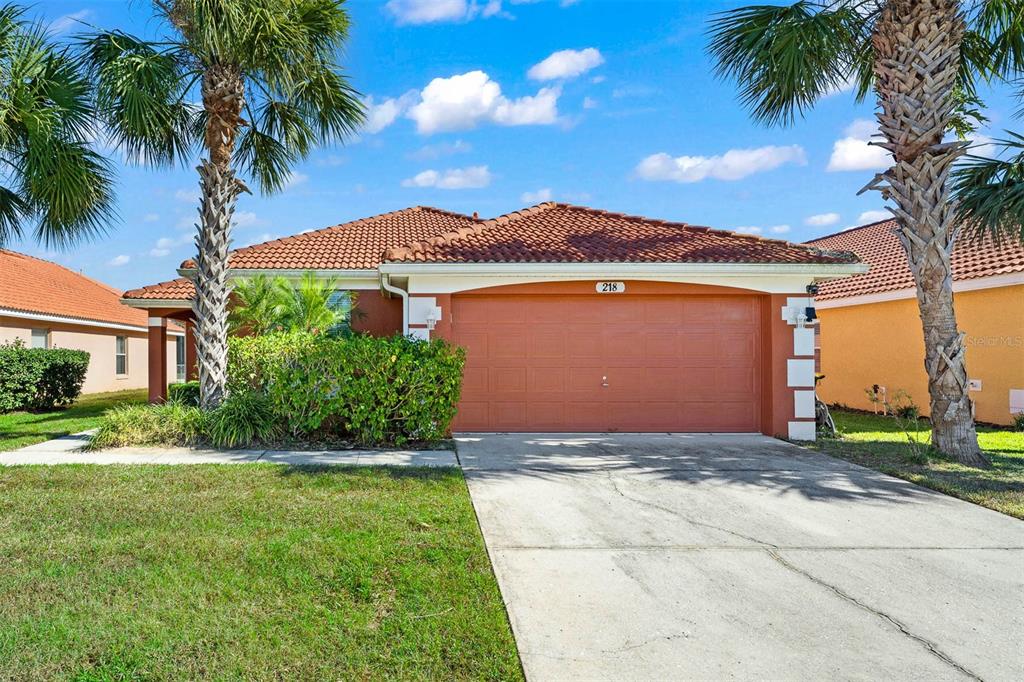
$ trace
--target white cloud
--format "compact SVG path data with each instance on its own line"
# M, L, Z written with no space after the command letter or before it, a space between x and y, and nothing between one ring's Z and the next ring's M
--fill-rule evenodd
M175 248L179 246L194 243L194 238L190 233L176 238L164 237L158 239L153 248L149 251L149 255L153 257L162 257L168 255Z
M143 216L143 222L155 222L159 220L160 216L156 213L148 213Z
M303 184L309 180L309 176L297 171L291 171L286 179L284 183L284 189L286 190L291 189Z
M83 30L88 27L82 22L88 22L93 18L94 14L93 10L84 9L79 11L61 16L49 24L48 28L51 33L56 34L61 34L73 30Z
M189 204L198 203L201 199L201 191L197 188L190 189L177 189L174 195L175 199L184 203L191 203Z
M869 210L861 213L858 217L858 224L863 224L877 222L884 220L893 219L893 214L887 210Z
M413 177L402 181L402 187L431 187L448 190L478 188L488 187L492 178L488 166L472 166L463 168L448 169L440 172L434 169L422 171Z
M827 168L831 172L839 171L880 170L890 167L893 163L891 155L883 148L868 144L871 139L877 132L877 123L866 119L857 119L845 129L844 136L834 142L833 149Z
M389 126L400 116L406 112L416 101L418 94L414 91L410 91L397 98L382 99L378 104L373 96L369 96L364 99L364 104L366 108L366 121L363 129L366 133L375 134Z
M503 125L540 125L556 123L558 117L557 104L561 91L559 87L543 88L535 95L511 100L503 95L499 84L491 79L485 72L478 70L446 78L435 78L420 92L420 101L409 109L408 116L416 122L418 132L424 134L473 128L483 122L491 122Z
M503 11L501 0L487 0L483 3L476 0L389 0L385 7L395 18L398 24L418 24L466 21L479 17L488 18L497 16L505 18L514 18L507 12Z
M803 148L798 145L783 146L768 146L752 149L732 149L723 154L709 157L701 156L682 156L673 158L666 153L654 154L643 159L636 167L636 173L642 179L652 181L673 181L683 183L698 182L708 178L729 181L738 180L756 173L771 170L788 163L806 166L806 156Z
M837 223L840 219L840 214L833 212L818 214L807 217L804 221L805 225L816 226L827 226Z
M347 158L343 156L335 154L330 154L315 161L318 166L323 166L332 167L339 166L347 162Z
M785 224L776 225L769 228L770 231L775 234L783 234L788 233L791 229L789 225Z
M472 145L460 139L453 142L443 142L433 145L426 145L409 154L408 157L414 160L424 161L435 160L444 157L472 151Z
M253 211L236 211L233 216L235 225L241 227L249 227L265 223Z
M123 254L116 256L108 261L107 260L107 265L114 267L118 267L127 264L131 260L130 256Z
M596 48L589 47L582 50L576 50L568 49L554 52L545 59L531 67L527 73L529 78L535 80L546 80L569 79L574 78L604 63L604 58Z
M598 106L598 102L594 99L588 96L584 98L582 105L584 109L593 109Z
M259 244L277 239L279 235L268 233L264 233L239 245L238 248L243 248L257 244Z
M735 228L733 232L744 234L759 235L767 231L777 235L787 234L791 229L788 224L781 224L764 228L757 226L744 226Z
M763 231L762 228L754 226L741 226L743 227L738 227L733 230L734 232L744 234L759 234Z
M528 204L535 204L550 201L553 196L552 190L549 188L543 188L533 192L524 192L520 198L523 203Z

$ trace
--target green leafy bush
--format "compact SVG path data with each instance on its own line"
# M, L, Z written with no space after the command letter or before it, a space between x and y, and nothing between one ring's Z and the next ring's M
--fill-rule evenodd
M68 405L80 395L88 368L90 356L87 352L67 349L35 349L25 348L23 342L18 341L0 345L0 412L22 409L47 410Z
M1024 412L1018 413L1013 416L1014 424L1014 430L1020 432L1024 432Z
M160 405L128 405L115 408L106 413L97 433L90 441L89 449L131 446L188 446L196 444L203 438L207 428L207 415L197 407L185 405L177 402L170 402Z
M200 386L198 381L190 381L186 382L172 384L168 386L168 402L175 402L191 406L199 406L200 400Z
M274 413L293 438L326 437L348 438L364 444L403 443L410 441L433 441L447 437L459 398L465 353L441 340L423 341L403 337L381 338L359 335L341 339L304 333L283 333L254 337L231 338L228 369L232 391L249 390L266 394Z
M232 394L217 408L208 414L206 433L212 444L220 448L229 448L246 447L258 442L271 442L279 433L278 423L270 401L265 395L253 392L240 392Z

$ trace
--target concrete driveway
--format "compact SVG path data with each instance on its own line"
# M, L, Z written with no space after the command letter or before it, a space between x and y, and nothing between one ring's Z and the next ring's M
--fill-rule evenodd
M472 435L458 437L458 450L528 676L534 680L597 679L952 679L1021 680L1024 674L1024 522L776 440L758 436L659 435Z

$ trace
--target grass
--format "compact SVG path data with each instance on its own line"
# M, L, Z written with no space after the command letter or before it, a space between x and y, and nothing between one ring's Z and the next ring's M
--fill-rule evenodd
M294 469L273 465L201 465L171 467L67 466L0 469L0 668L5 679L127 680L200 679L522 679L514 642L460 471L369 468Z
M834 410L833 414L840 436L836 439L819 439L814 447L826 453L1007 514L1024 520L1024 433L985 427L978 427L979 444L992 461L992 468L981 470L963 466L930 450L930 428L926 422L903 422L890 417Z
M147 399L147 389L83 395L76 403L66 409L35 413L31 412L14 412L0 415L0 451L11 450L73 433L79 432L97 427L104 412L115 406L136 403L145 403Z

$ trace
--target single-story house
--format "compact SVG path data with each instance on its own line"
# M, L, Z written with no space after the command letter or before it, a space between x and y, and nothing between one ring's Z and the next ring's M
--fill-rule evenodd
M414 207L236 250L229 257L230 274L239 279L259 273L297 277L310 270L358 293L357 304L364 314L353 327L377 334L407 333L420 338L442 338L468 349L462 396L454 428L463 431L580 431L758 432L800 439L814 439L814 330L805 323L813 303L806 290L815 282L865 271L853 254L689 225L549 202L488 220L427 207ZM189 319L194 263L186 260L178 271L182 278L125 292L123 302L149 312L151 341L163 343L166 319ZM155 367L149 374L159 380L165 370Z
M77 349L90 353L90 361L83 387L83 393L90 393L142 388L148 387L150 363L148 337L149 319L144 311L127 308L120 303L121 291L54 263L0 248L0 343L8 343L20 339L28 347ZM159 353L159 360L172 368L177 378L184 379L186 347L183 328L176 325L171 328Z
M930 412L922 329L913 279L903 250L895 233L896 222L887 220L854 228L808 242L810 246L828 250L839 249L856 253L870 268L865 274L821 283L817 297L820 337L820 370L825 376L818 388L823 400L861 409L873 409L866 390L877 386L879 396L892 400L900 389L909 395L925 416ZM1024 412L1024 244L1010 239L1000 243L961 237L955 245L952 260L954 303L960 329L965 332L969 389L977 421L1009 425L1013 413Z

